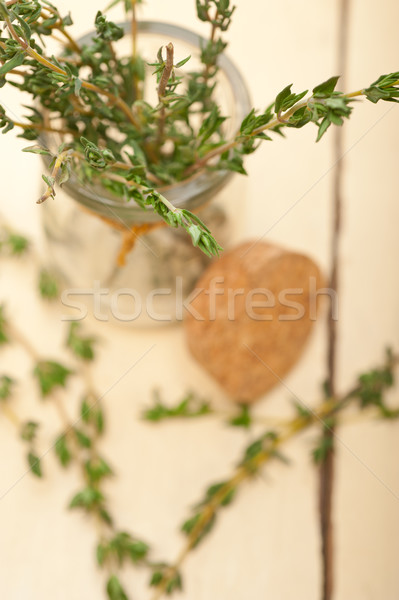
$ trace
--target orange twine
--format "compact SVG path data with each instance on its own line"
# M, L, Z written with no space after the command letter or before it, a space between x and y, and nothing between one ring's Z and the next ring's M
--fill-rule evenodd
M121 232L122 236L122 240L121 247L116 260L118 266L121 267L125 266L127 256L134 248L137 240L140 236L146 234L154 229L165 226L167 222L161 221L153 223L145 223L137 225L128 226L123 221L119 222L107 217L98 214L83 206L79 205L81 209L99 218L108 225ZM210 203L211 199L209 199L193 212L199 212Z
M139 236L146 234L156 228L161 227L167 224L163 221L152 223L144 223L142 224L129 226L122 222L118 222L108 217L95 213L86 207L80 206L80 208L92 215L93 215L99 218L105 223L118 231L120 231L122 235L121 247L116 260L118 266L121 267L125 266L127 256L133 249Z
M126 259L127 255L131 252L134 247L139 236L143 235L156 228L166 225L165 221L154 223L145 223L140 225L136 225L132 226L127 230L122 231L122 242L120 250L117 258L117 262L118 266L123 267L126 263Z

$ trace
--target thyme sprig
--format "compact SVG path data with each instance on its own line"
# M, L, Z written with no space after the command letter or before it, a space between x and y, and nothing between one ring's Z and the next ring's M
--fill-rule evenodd
M399 407L391 408L385 398L385 393L394 384L393 369L399 362L399 357L388 351L386 360L383 366L360 375L354 387L338 398L329 398L322 400L316 408L311 409L301 404L295 403L296 416L282 426L267 430L245 449L232 475L222 481L214 483L207 488L204 496L195 506L193 514L182 524L181 529L187 539L174 564L163 563L163 568L156 570L150 583L157 588L151 600L158 600L165 594L169 594L183 586L181 568L187 556L212 531L221 509L230 505L235 498L242 484L252 479L271 460L286 460L280 449L300 433L314 425L322 424L328 430L330 421L352 404L363 410L370 405L376 407L381 418L392 419L399 417ZM322 436L317 446L312 451L313 460L319 462L328 450L325 446L325 437Z
M23 332L10 322L4 307L0 306L0 345L13 342L22 346L30 357L34 366L40 395L48 406L54 405L61 425L54 441L54 450L62 468L76 467L81 476L81 484L69 501L70 509L83 511L95 526L98 537L96 549L97 562L107 573L105 587L109 600L128 599L128 593L122 581L121 570L125 565L143 566L150 571L150 584L154 589L154 600L181 589L183 585L182 567L187 555L205 539L217 522L221 510L233 503L243 484L252 480L270 460L287 460L282 451L288 441L315 424L328 431L332 422L344 421L345 409L352 407L350 418L359 414L376 415L381 419L393 420L399 418L399 406L392 407L385 394L394 384L393 370L399 362L399 357L388 351L383 365L360 375L352 389L336 399L327 395L313 410L296 401L294 418L274 421L245 448L233 472L222 480L207 486L205 492L181 527L186 539L178 558L172 563L151 561L149 543L116 525L104 488L105 481L113 475L113 468L100 451L100 442L105 430L105 412L90 375L90 366L95 357L95 339L86 333L79 323L69 325L65 343L76 364L70 366L53 359L43 358ZM2 374L0 378L0 414L9 418L26 447L28 465L35 477L43 477L45 471L38 447L40 426L36 420L21 419L11 406L17 390L17 383L12 375ZM166 406L159 397L155 399L155 405L146 411L145 418L152 421L178 417L193 418L208 414L221 415L206 401L191 393L174 406ZM67 412L64 397L69 380L80 376L84 387L78 413L73 420ZM243 405L234 415L223 415L232 426L248 427L264 420ZM320 436L311 450L314 461L322 461L328 449L325 444L325 436Z
M36 446L37 431L39 427L39 423L31 420L22 420L14 409L10 404L14 398L17 381L12 377L4 374L0 376L0 416L5 416L12 424L16 429L18 436L28 445L27 458L28 466L32 474L38 477L42 477L42 470L41 461Z
M81 474L82 486L72 497L69 503L69 509L79 509L91 516L99 536L96 552L97 561L100 567L106 568L108 573L106 585L107 596L111 600L127 596L120 580L119 570L127 559L134 564L145 564L150 547L147 543L127 532L117 528L102 487L103 482L113 474L113 469L99 451L98 442L105 430L105 416L98 393L94 389L88 371L88 363L94 359L94 338L82 334L79 323L71 323L67 336L66 345L81 365L74 370L56 361L42 359L22 332L9 322L2 309L1 313L0 332L3 332L3 343L10 341L17 342L24 348L35 364L33 373L37 380L41 397L51 400L58 414L62 428L54 442L54 451L63 469L75 464ZM34 420L21 421L18 416L9 406L15 386L14 378L3 374L0 378L0 414L5 414L17 428L18 434L28 446L27 459L30 470L36 477L42 477L43 473L41 457L35 446L39 424ZM66 411L63 400L58 391L66 388L69 378L80 374L85 384L86 390L80 404L80 412L76 420L71 420Z
M207 415L213 413L213 410L209 402L198 397L195 393L191 392L184 396L185 397L174 406L168 406L162 401L159 390L155 390L153 396L153 405L143 411L142 418L145 420L153 422L157 422L168 419L177 418L192 418Z

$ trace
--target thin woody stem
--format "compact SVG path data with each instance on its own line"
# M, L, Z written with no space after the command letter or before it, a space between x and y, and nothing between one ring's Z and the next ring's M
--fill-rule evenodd
M131 24L132 49L132 59L135 60L137 56L137 23L136 6L137 0L131 0L132 17Z
M68 76L67 72L63 69L54 64L46 58L38 53L28 44L18 36L10 20L7 16L4 16L9 31L14 40L18 42L24 51L38 62L47 68L61 75ZM123 99L87 81L82 80L82 88L89 90L106 97L116 106L118 106L132 124L136 127L140 129L141 125L136 118L127 104L123 100Z
M73 447L70 450L72 456L78 464L84 480L87 484L87 477L85 465L86 461L81 449L74 434L75 424L70 419L67 412L62 398L58 392L53 392L52 399L63 428L63 435L69 439ZM41 358L38 352L20 330L13 325L7 323L7 331L12 339L18 342L29 356L36 362L40 362ZM81 373L86 385L86 395L90 397L99 398L94 388L91 377L87 369ZM0 405L0 412L3 411L9 419L13 421L16 426L20 427L21 423L17 416L6 404ZM91 458L97 458L99 455L95 444L97 440L97 436L92 437L92 445L90 449L90 454ZM112 529L112 525L107 524L101 519L101 525ZM99 515L92 515L97 517Z
M190 533L186 542L173 565L158 586L151 600L160 600L163 596L170 581L175 577L186 558L197 542L204 530L221 506L223 501L230 492L246 481L253 477L254 472L276 456L276 451L284 444L309 427L318 423L323 422L345 407L359 388L355 387L339 400L329 399L321 403L320 407L308 414L295 418L287 423L268 448L260 452L250 460L250 464L240 465L229 480L216 492L203 508L198 520Z
M280 114L266 124L255 129L250 133L237 139L237 137L214 149L198 160L184 171L184 176L189 176L206 165L212 159L240 145L245 141L250 139L258 134L271 129L279 125L283 122L288 120L293 114L302 108L306 107L313 97L309 97L308 99L300 102L283 114ZM361 89L353 92L341 95L345 98L353 98L365 95L365 90ZM399 80L389 85L392 87L399 85Z
M177 208L161 194L160 194L158 190L159 199L171 212L175 214L181 212L181 209ZM110 173L104 173L104 176L112 180L127 184L126 181L122 176L116 174ZM148 193L146 187L138 183L133 182L129 182L130 187L137 189L144 194Z
M333 498L335 475L335 462L334 441L335 423L330 429L323 432L328 445L328 450L325 458L320 467L319 496L320 526L322 549L322 600L332 600L334 585L334 540L333 517ZM343 128L335 128L333 137L335 166L333 184L333 221L331 247L331 265L329 286L337 295L339 291L340 267L340 248L342 224L342 197L344 162L343 157ZM346 78L349 31L349 14L350 0L340 0L337 48L338 55L337 68L344 83ZM338 327L331 308L330 312L327 316L327 373L328 391L332 396L336 396L337 392L336 370Z
M132 12L131 23L132 53L131 60L134 68L137 59L137 36L138 32L137 13L137 0L131 0L131 8ZM139 85L139 78L135 69L133 76L133 84L135 95L135 99L137 100L141 98L141 91Z
M172 73L173 68L174 48L171 42L166 45L166 57L165 66L161 77L158 86L158 90L157 90L159 102L160 100L161 102L165 95L167 85L170 77Z
M55 161L51 176L55 182L56 179L60 170L65 163L72 158L73 152L70 148L60 153L57 157ZM46 190L44 194L37 200L37 204L41 204L50 197L54 195L54 190L52 185L48 185Z
M61 24L56 24L52 27L56 29L61 32L68 41L68 44L72 50L73 50L79 55L81 51L81 49L74 38L69 34Z
M13 121L14 126L15 126L28 130L32 129L36 130L49 132L63 134L69 134L76 135L76 133L71 130L67 129L59 129L44 125L36 123L26 123L15 121Z
M165 96L166 90L168 83L173 71L174 49L173 44L169 43L166 47L166 57L165 66L161 77L159 82L157 91L158 95L158 99L161 105L159 117L158 128L158 132L157 139L158 145L162 144L164 137L164 132L166 116Z
M246 481L250 480L259 468L263 466L272 459L276 457L278 451L284 444L312 426L322 424L327 431L331 429L328 423L350 405L351 402L357 400L362 389L361 384L357 384L340 397L331 397L321 402L317 408L306 411L298 417L283 423L268 446L246 461L240 464L235 470L233 474L203 506L198 518L176 560L170 568L165 571L165 575L156 588L151 600L160 600L165 593L169 584L176 576L189 553L195 547L201 536L230 492ZM399 355L390 356L383 368L393 369L399 365ZM399 408L397 412L399 417Z
M130 171L133 167L127 163L119 161L115 161L114 163L107 165L107 169L100 173L98 175L129 185L133 187L140 188L144 188L138 184L134 184L133 182L127 182L127 180L121 176L108 171L113 169ZM155 184L162 184L161 180L151 173L147 172L146 175L147 180ZM79 160L85 160L85 156L81 153L77 151L73 151L71 155ZM162 192L162 188L157 188L157 190Z
M217 28L217 26L214 21L212 25L210 38L210 42L214 42L216 32ZM204 72L204 77L205 83L207 82L210 76L210 69L211 65L210 64L206 64ZM216 11L214 20L215 22L216 21L218 14L218 9L216 9Z

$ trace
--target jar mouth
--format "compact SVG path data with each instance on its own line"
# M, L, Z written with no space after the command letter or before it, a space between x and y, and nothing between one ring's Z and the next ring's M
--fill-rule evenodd
M126 223L155 222L160 220L159 216L153 212L151 208L144 210L132 201L128 202L124 199L112 194L99 184L91 183L82 183L72 171L69 181L63 184L63 188L68 194L85 207L104 217L122 220ZM201 170L189 178L172 184L157 188L171 202L177 207L197 208L206 202L226 184L233 175L230 171L221 171ZM218 60L219 71L228 85L234 102L234 117L233 130L238 131L240 124L249 111L251 106L249 94L242 75L230 58L223 53ZM204 37L186 28L160 21L138 21L138 32L142 37L159 36L184 43L198 51L207 41ZM61 137L54 133L44 132L41 137L45 146L51 149L57 149L63 141ZM89 32L77 40L80 45L89 44L93 38L94 32ZM117 24L128 34L131 30L131 22L122 22ZM45 163L47 157L43 157Z

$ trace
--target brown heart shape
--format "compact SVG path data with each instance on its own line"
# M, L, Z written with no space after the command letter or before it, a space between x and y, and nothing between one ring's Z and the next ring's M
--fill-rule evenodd
M314 323L317 319L319 298L326 291L321 273L315 262L306 256L263 242L247 242L224 254L221 259L211 264L198 281L185 317L185 329L189 348L196 359L222 386L235 401L245 403L252 402L278 384L299 359Z

